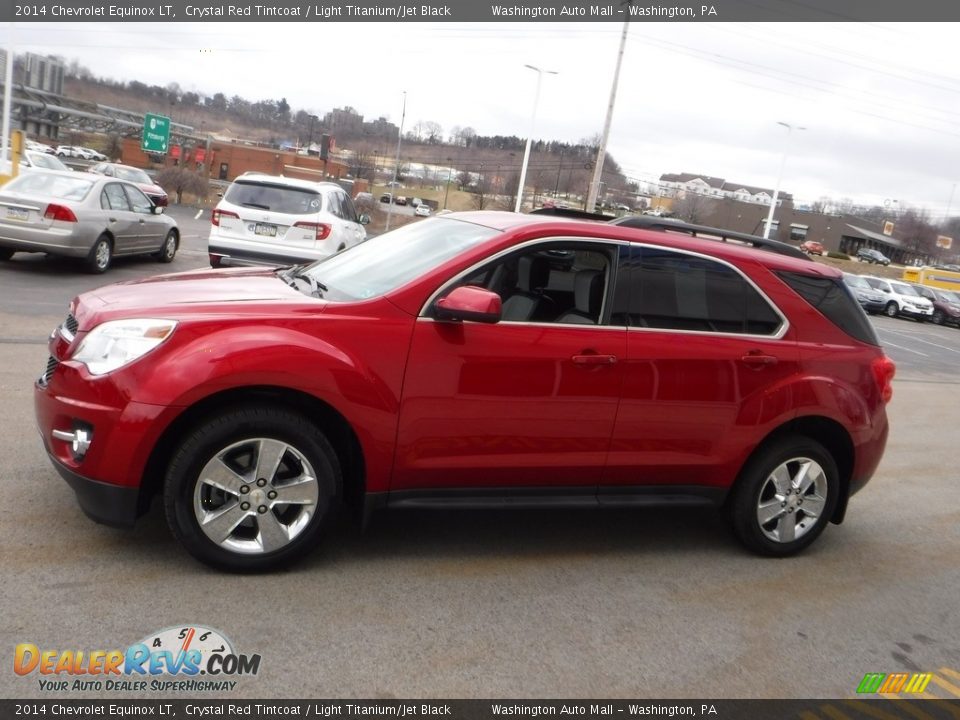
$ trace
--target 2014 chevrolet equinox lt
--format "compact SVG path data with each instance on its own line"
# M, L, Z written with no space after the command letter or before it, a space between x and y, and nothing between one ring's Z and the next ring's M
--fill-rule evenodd
M378 507L538 506L546 504L627 505L715 503L728 513L737 536L748 548L765 555L788 556L811 544L829 522L841 523L849 500L875 473L889 433L886 412L894 369L837 270L786 254L664 232L506 213L450 214L404 227L310 266L195 271L112 285L78 296L50 342L50 358L35 388L37 423L49 456L90 517L105 524L131 525L159 493L173 534L198 559L224 569L258 569L289 561L309 550L339 504L350 503L368 513Z

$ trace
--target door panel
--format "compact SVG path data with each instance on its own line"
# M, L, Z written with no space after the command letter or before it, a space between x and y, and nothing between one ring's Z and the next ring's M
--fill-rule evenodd
M416 324L404 383L393 490L496 487L597 486L602 474L619 398L626 339L625 328L567 326L502 322L494 324L441 322L421 317ZM575 356L611 355L603 364L575 361Z

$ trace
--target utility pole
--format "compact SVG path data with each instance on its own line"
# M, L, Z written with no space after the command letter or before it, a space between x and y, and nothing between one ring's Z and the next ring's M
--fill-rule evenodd
M621 39L614 76L612 84L603 133L595 164L594 173L589 189L586 208L587 212L594 212L596 199L602 174L606 151L612 119L621 68L629 26L629 20L624 20Z
M405 119L405 113L407 92L403 90L403 99L401 123L399 128L393 177L393 182L391 186L391 190L390 203L388 203L387 219L385 225L385 232L389 231L392 212L394 205L399 167L400 150L401 146L403 128Z

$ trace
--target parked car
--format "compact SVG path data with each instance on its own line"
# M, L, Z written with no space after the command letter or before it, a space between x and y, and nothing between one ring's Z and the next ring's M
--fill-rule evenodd
M209 240L209 253L211 266L248 265L285 265L308 262L323 258L363 242L366 237L365 226L370 218L364 214L358 215L348 194L336 183L318 182L254 173L244 173L232 183L212 213L212 224Z
M168 206L169 200L167 192L160 186L156 184L148 174L141 169L117 163L102 162L90 167L89 172L114 177L134 183L140 188L155 205L163 207Z
M38 252L83 259L92 273L103 273L110 267L114 256L152 254L163 263L171 263L177 251L180 237L176 222L161 212L134 184L90 173L45 171L38 170L14 178L0 189L0 260L9 260L15 252Z
M921 322L932 317L934 307L930 301L922 297L907 283L869 276L864 276L866 281L884 297L884 312L888 317L906 316Z
M407 198L404 196L397 196L395 200L395 204L398 205L405 206L409 203L408 202Z
M516 507L713 504L724 509L743 545L763 555L788 556L811 544L829 523L842 522L850 499L874 474L886 444L894 368L837 270L784 254L668 232L512 213L454 213L413 223L308 266L183 273L106 287L78 296L50 342L50 357L34 389L37 424L50 458L92 519L127 526L160 494L172 532L193 556L220 568L250 570L287 562L309 551L342 502L367 515L382 507ZM550 266L554 251L574 254L569 270Z
M71 169L64 164L55 156L29 149L23 151L20 155L20 162L18 173L27 172L39 169L48 170L70 171ZM9 155L6 155L0 165L0 173L6 174L10 174L12 171Z
M914 283L909 283L916 293L931 302L933 306L933 312L930 319L937 325L952 324L960 327L960 297L949 291Z
M57 147L56 155L59 157L67 157L88 160L93 160L92 151L89 151L82 147L62 145Z
M885 296L871 286L869 282L862 276L844 273L843 280L853 295L866 312L871 314L883 312L886 306L886 300Z
M431 210L430 206L426 205L425 203L421 203L416 206L415 211L415 216L427 217L431 215Z
M890 259L877 250L866 248L861 248L857 253L856 258L861 261L876 264L881 264L885 266L890 264Z
M106 155L98 151L91 148L83 147L76 148L84 153L86 159L97 161L104 161L108 160Z
M393 198L392 193L387 192L382 194L379 199L379 202L388 204L392 202Z
M56 155L56 150L49 145L32 140L27 139L25 142L26 148L33 151L51 155Z
M801 243L800 248L805 252L812 255L824 255L825 250L822 244L818 241L808 240Z

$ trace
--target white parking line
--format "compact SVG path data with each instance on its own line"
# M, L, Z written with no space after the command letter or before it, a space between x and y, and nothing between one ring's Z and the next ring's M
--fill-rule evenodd
M203 209L199 209L201 210L198 210L193 219L196 220L200 218L203 212Z
M908 338L913 342L921 342L941 349L960 354L960 350L925 340L917 336L917 334L905 333L897 333L896 331L888 330L884 331L900 337Z
M924 357L928 357L930 356L919 351L904 347L888 342L882 342L883 345L899 349L908 352L920 355Z

